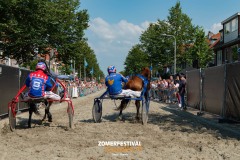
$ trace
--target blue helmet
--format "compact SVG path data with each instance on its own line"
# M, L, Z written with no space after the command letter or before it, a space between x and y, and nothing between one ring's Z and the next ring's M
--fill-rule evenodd
M37 62L36 69L37 70L39 69L45 71L46 70L46 66L44 62L39 62L38 64Z
M109 66L107 70L109 74L112 73L116 73L116 69L115 66Z

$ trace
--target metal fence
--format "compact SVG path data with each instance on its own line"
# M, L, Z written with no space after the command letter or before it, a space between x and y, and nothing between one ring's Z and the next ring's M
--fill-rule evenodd
M24 83L26 78L30 71L28 70L12 67L0 64L0 94L1 92L0 101L0 116L5 115L6 115L8 111L8 107L7 106L9 101L10 103L11 99L15 97L21 86L23 86ZM24 109L27 107L26 104L22 103L18 105L19 109L20 110Z
M10 102L16 95L20 89L25 83L25 81L27 77L31 70L27 70L13 67L0 64L0 94L1 92L0 101L0 117L8 114L8 102ZM66 86L68 87L67 88L70 98L75 98L85 96L89 94L90 94L102 89L105 89L105 87L100 88L96 86L85 88L76 87L77 93L73 97L73 89L74 88ZM23 110L28 108L27 104L25 103L18 103L18 110ZM76 95L78 96L74 97Z
M187 102L189 107L197 108L197 109L219 115L223 118L235 120L240 121L240 73L239 71L240 67L240 63L238 62L234 63L203 69L205 70L200 69L187 72Z

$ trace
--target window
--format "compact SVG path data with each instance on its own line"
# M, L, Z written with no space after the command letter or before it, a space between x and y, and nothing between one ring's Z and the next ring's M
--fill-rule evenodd
M236 31L238 28L238 18L236 18L232 20L224 25L224 30L225 34L229 34L228 33Z
M230 32L230 23L226 23L224 26L224 30L225 34L231 33Z
M231 23L231 27L232 25L231 30L232 32L237 30L238 28L238 19L236 18L232 20Z

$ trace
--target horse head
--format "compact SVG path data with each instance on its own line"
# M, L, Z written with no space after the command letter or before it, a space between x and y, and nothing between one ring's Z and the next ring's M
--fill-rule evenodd
M151 72L149 68L148 67L144 67L142 70L142 75L148 79L150 82L151 76Z
M149 91L150 87L151 74L151 70L147 67L143 67L145 68L142 68L142 73L141 74L148 79L148 87L147 87Z

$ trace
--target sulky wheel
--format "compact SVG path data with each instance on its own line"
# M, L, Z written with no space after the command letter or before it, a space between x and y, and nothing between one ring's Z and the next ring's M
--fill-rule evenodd
M142 124L145 125L146 125L148 121L148 117L149 105L149 99L144 96L143 95L142 106Z
M102 112L102 103L99 99L95 99L94 102L93 108L92 109L92 113L93 119L95 123L100 123L101 122Z
M13 131L16 129L16 112L14 115L15 110L12 109L12 107L9 107L8 111L9 121L10 130Z
M68 109L67 109L69 121L69 128L73 128L73 117L74 113L73 108L71 104L72 103L68 103Z

